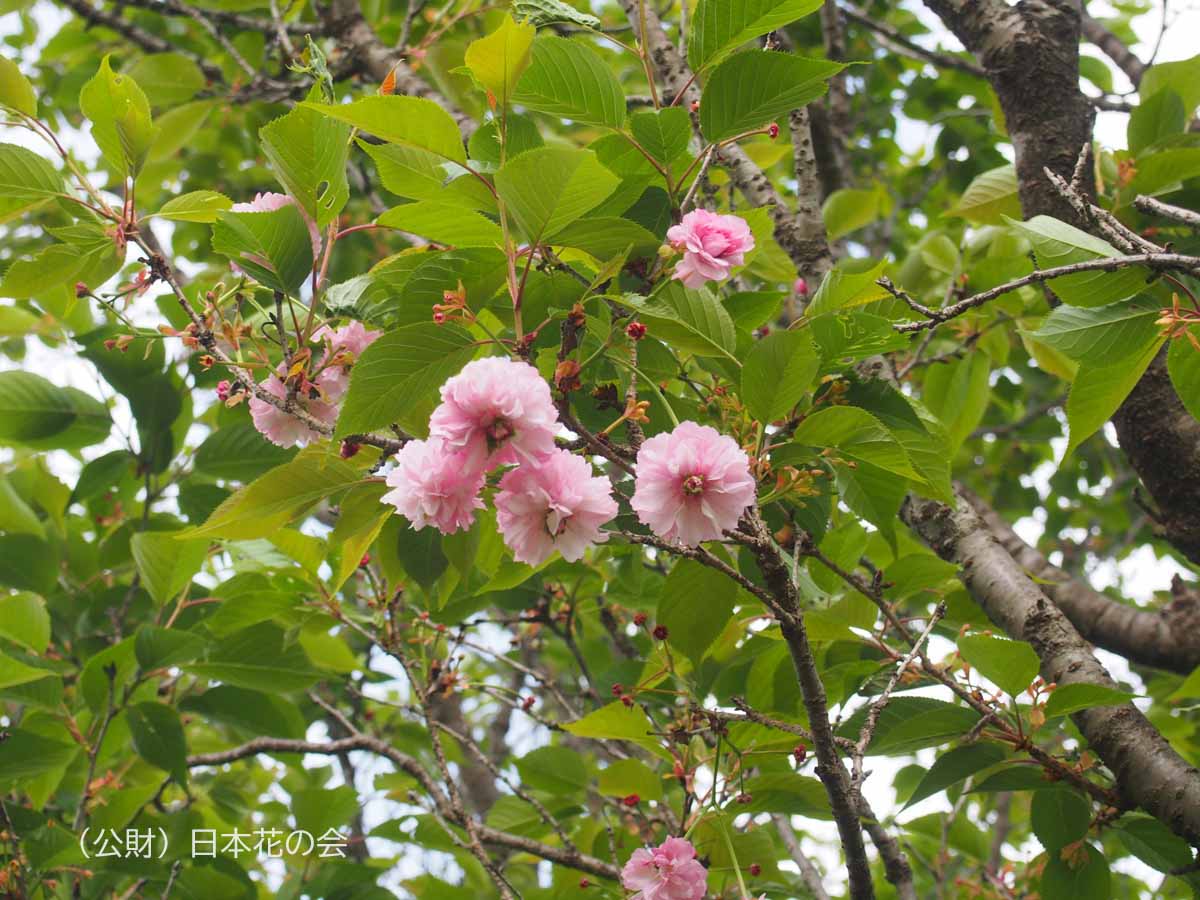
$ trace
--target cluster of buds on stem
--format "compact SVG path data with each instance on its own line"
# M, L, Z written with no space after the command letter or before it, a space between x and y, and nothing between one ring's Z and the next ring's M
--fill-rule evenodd
M443 291L443 303L433 305L433 321L437 324L443 324L457 319L468 323L474 321L474 315L467 303L467 297L463 283L459 279L456 289Z

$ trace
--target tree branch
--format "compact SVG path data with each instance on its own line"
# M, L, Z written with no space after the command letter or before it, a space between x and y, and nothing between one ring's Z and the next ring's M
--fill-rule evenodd
M1043 678L1059 685L1083 683L1112 688L1117 686L1065 615L1049 600L996 539L982 519L963 498L953 507L909 496L901 509L901 518L942 558L961 566L960 578L992 621L1012 637L1030 643L1039 656ZM1131 702L1118 706L1094 707L1072 714L1072 720L1114 776L1118 791L1125 800L1147 811L1190 842L1200 842L1200 774L1181 757Z
M1110 58L1129 79L1134 87L1138 87L1148 67L1114 34L1101 22L1085 11L1082 16L1081 26L1083 36Z

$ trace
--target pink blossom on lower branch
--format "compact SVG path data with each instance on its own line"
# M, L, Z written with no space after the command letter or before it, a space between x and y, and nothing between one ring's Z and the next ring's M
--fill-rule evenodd
M682 281L685 287L696 289L711 281L723 281L728 278L732 267L744 265L744 255L755 247L754 238L747 223L738 216L717 214L704 209L697 209L684 215L680 223L667 231L667 240L684 254L682 261L676 266L673 277Z
M252 397L249 402L249 409L254 427L271 442L281 447L303 446L322 439L323 435L315 431L297 417L258 397ZM294 401L295 405L322 423L332 426L337 421L338 407L322 398L309 396L303 391L298 391ZM262 389L281 400L286 400L288 393L287 387L278 374L273 374L259 385Z
M755 500L756 486L749 470L749 461L745 453L732 438L722 435L711 427L685 420L671 432L658 434L644 442L637 455L635 489L631 504L640 520L658 536L689 546L720 538L723 531L735 528L743 511Z
M382 335L382 331L368 330L361 322L353 321L339 329L332 329L326 324L313 333L313 340L327 341L327 349L321 364L322 368L318 380L331 401L339 401L344 395L349 385L349 375L350 367L367 347Z
M470 362L456 375L447 380L441 389L442 402L433 412L430 422L430 435L443 441L451 450L466 452L470 466L489 469L501 465L535 461L553 450L557 418L548 384L532 365L503 357L488 357Z
M599 528L617 515L618 507L611 494L611 484L606 478L595 476L589 462L564 450L555 450L543 459L507 472L500 481L500 490L495 499L499 529L515 560L535 566L542 564L556 549L569 563L581 559L588 546L608 540Z
M629 900L703 900L707 886L708 870L697 860L694 846L684 838L670 837L657 848L640 848L634 852L621 872L621 883L628 890L637 891Z
M469 528L474 522L476 510L484 507L479 495L486 479L483 470L466 465L464 454L450 451L439 439L409 441L397 454L395 468L386 476L386 484L394 489L383 495L381 501L392 505L419 530L431 525L445 535Z

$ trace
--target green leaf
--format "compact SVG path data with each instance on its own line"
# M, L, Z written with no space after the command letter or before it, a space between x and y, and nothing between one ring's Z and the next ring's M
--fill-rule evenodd
M531 751L515 761L515 765L526 787L558 794L566 794L583 789L588 784L588 772L582 755L566 747L546 746Z
M989 383L990 363L985 353L975 353L946 365L933 366L927 374L923 399L932 413L937 416L946 429L949 452L952 458L982 420L990 401L991 391Z
M698 667L709 647L725 628L732 614L737 598L738 588L735 582L721 573L700 563L685 559L678 561L664 581L657 609L656 624L666 626L668 630L668 642L683 653Z
M134 641L135 656L141 669L148 671L192 661L205 653L206 641L198 635L175 628L163 628L148 623L138 628Z
M1147 97L1132 111L1127 128L1127 139L1130 151L1137 156L1157 142L1165 138L1184 133L1187 128L1187 117L1182 99L1174 90L1165 89Z
M359 470L331 454L326 447L314 446L302 451L292 460L269 471L234 494L220 505L203 525L179 533L187 538L218 537L235 540L268 537L311 504L349 488L362 479Z
M528 109L585 124L618 129L625 123L626 106L624 93L610 66L585 43L551 35L542 35L533 42L532 62L520 80L513 101Z
M1188 866L1193 857L1191 849L1185 840L1172 832L1165 824L1149 816L1125 813L1113 827L1119 839L1126 849L1144 863L1161 872L1167 873Z
M700 0L693 15L688 47L688 62L696 73L718 62L731 52L754 38L780 28L821 8L821 0Z
M176 532L156 532L144 531L134 535L131 540L131 551L143 584L147 591L158 606L162 606L175 599L200 570L207 556L208 544L207 540L179 540Z
M900 508L908 489L908 483L888 470L870 463L859 463L854 467L840 465L836 467L836 484L841 498L852 511L877 527L895 551L896 545L896 535L895 528Z
M0 598L0 635L21 644L36 654L43 654L49 644L51 632L51 624L44 600L35 594L24 592Z
M943 743L968 732L978 722L979 714L966 707L931 698L902 696L892 698L879 717L874 735L868 749L868 755L899 755ZM837 730L841 736L857 740L869 709L865 706L860 708Z
M380 225L413 233L434 242L455 247L498 247L503 245L503 238L500 226L480 213L461 205L429 200L424 200L395 207L379 216L376 221Z
M51 771L65 767L75 756L79 749L77 745L51 739L28 730L16 729L8 732L5 740L0 742L0 783L7 784L29 780Z
M299 105L354 126L389 143L402 144L425 150L453 162L466 163L466 154L457 123L442 107L432 101L420 98L397 95L363 97L345 105L330 105L308 102Z
M1161 313L1161 304L1149 298L1140 298L1128 303L1119 303L1101 307L1078 307L1063 305L1054 309L1032 336L1078 362L1094 365L1114 365L1120 361L1139 354L1159 337L1161 328L1155 324Z
M55 588L58 574L59 562L51 545L34 535L17 533L0 535L0 584L45 595L50 594Z
M617 759L600 772L598 787L599 793L606 796L621 797L635 795L643 801L659 801L663 795L663 779L644 763L635 759Z
M1058 790L1036 791L1031 802L1030 822L1035 835L1047 852L1053 855L1066 846L1085 837L1091 820L1091 805L1087 798L1074 790L1061 786Z
M1167 365L1170 378L1178 396L1185 407L1194 418L1200 419L1200 352L1186 336L1173 340L1168 350ZM1196 340L1200 342L1200 326L1192 325L1188 331Z
M582 12L560 0L514 0L513 9L518 19L530 22L537 27L558 23L572 24L591 29L599 28L601 21L594 16Z
M205 87L207 79L195 61L182 53L169 52L141 55L124 73L143 89L150 104L155 107L174 107L190 101Z
M1184 60L1157 63L1146 71L1138 87L1143 102L1163 90L1169 89L1173 91L1182 99L1186 117L1190 117L1200 103L1200 54Z
M184 669L197 676L252 690L261 690L269 693L301 690L320 680L322 674L314 668L300 645L296 643L287 643L283 632L273 625L264 623L227 636L212 649L204 661L185 665Z
M338 521L330 537L330 544L341 547L341 558L335 574L328 584L328 591L336 593L357 568L360 562L393 511L391 507L382 504L380 498L387 488L382 485L365 485L350 490L340 504Z
M653 735L656 728L639 704L628 708L618 700L590 713L577 721L564 724L563 730L576 736L600 740L628 740L662 755L662 751Z
M1025 691L1036 676L1040 667L1040 661L1032 646L1027 643L988 635L963 635L958 640L958 652L973 667L1012 697L1016 697Z
M111 427L111 420L105 407L93 398L75 389L58 387L41 377L30 372L10 371L0 373L0 444L19 445L41 449L61 446L65 449L74 449L101 441L107 436Z
M32 84L21 72L16 63L6 57L0 57L0 104L31 117L37 117L37 98Z
M754 343L745 360L741 375L742 398L751 414L762 423L770 423L785 416L808 392L819 369L820 360L808 330L775 332Z
M822 214L829 240L835 240L874 222L885 212L884 208L888 201L888 195L877 186L871 189L859 189L845 188L837 190L830 194L823 204Z
M637 223L625 218L591 215L572 223L546 239L547 244L576 248L583 250L599 260L608 260L628 252L631 259L651 257L661 244L659 238Z
M972 788L971 793L994 793L999 792L1056 790L1062 787L1058 781L1052 781L1047 778L1044 770L1036 764L1023 764L1019 763L1002 768Z
M323 787L296 791L292 792L292 810L297 826L316 836L325 834L329 829L335 829L348 823L359 810L358 794L354 788L348 785L341 785L332 789Z
M307 106L298 106L288 113L262 127L259 132L261 147L277 178L289 195L295 198L308 217L322 229L335 220L349 199L349 185L347 179L350 127L346 124L327 117Z
M220 212L213 226L212 250L228 257L267 288L293 295L310 274L314 265L313 246L309 228L300 210L294 204L287 204L279 209L267 212Z
M706 287L698 290L685 289L679 281L671 280L649 298L627 294L615 300L622 305L635 309L652 334L668 343L679 351L705 357L722 357L738 363L735 353L737 342L732 320L712 291Z
M1111 889L1111 878L1107 861L1101 852L1089 844L1083 844L1080 849L1083 859L1073 857L1069 863L1058 854L1048 854L1048 859L1042 875L1040 895L1041 900L1110 900L1113 896Z
M1109 420L1132 390L1157 354L1164 340L1159 336L1142 348L1140 353L1115 365L1105 366L1085 365L1081 364L1070 390L1066 406L1070 438L1066 453L1068 455Z
M171 774L181 786L186 787L188 774L186 739L177 712L171 707L160 703L144 702L127 707L126 714L135 751L149 763Z
M1069 715L1080 710L1101 706L1117 706L1126 704L1134 698L1133 694L1104 686L1084 683L1071 683L1057 686L1047 702L1044 710L1047 718Z
M956 204L945 215L966 219L975 224L1002 224L1006 218L1019 218L1021 214L1015 166L1009 164L982 173L973 179Z
M867 463L905 478L920 479L903 447L881 422L865 410L847 406L835 406L819 410L806 418L796 429L793 436L793 443L816 448L836 448L840 457L856 463Z
M144 93L132 77L112 72L108 57L104 56L98 73L80 90L79 108L92 123L92 136L108 164L124 177L138 175L158 134L158 129L153 125L148 101Z
M977 743L953 748L937 758L925 774L905 804L906 808L962 781L980 771L997 764L1006 758L1006 751L1001 745L993 743Z
M7 222L44 203L55 195L64 192L65 187L62 177L51 164L39 155L23 147L6 143L0 143L0 223Z
M1106 257L1117 257L1123 255L1106 242L1049 216L1040 215L1026 222L1008 220L1012 228L1029 239L1032 244L1039 267L1045 269ZM1133 266L1113 272L1094 271L1077 273L1053 279L1047 283L1064 302L1075 306L1096 307L1127 299L1142 290L1151 274L1146 268Z
M474 337L454 324L438 325L428 322L403 327L380 337L361 354L351 371L350 383L337 424L337 436L365 432L397 423L408 432L420 435L427 434L429 416L436 404L438 387L450 376L458 372L475 354Z
M814 318L824 313L864 305L889 296L887 292L876 283L886 268L885 261L875 264L865 261L870 267L859 271L849 268L844 264L839 264L827 274L806 310L806 316ZM863 262L850 264L861 267Z
M211 433L197 449L194 459L195 470L211 477L228 481L249 482L271 469L284 464L295 457L297 451L278 447L263 439L262 435L247 421L223 427Z
M676 106L658 110L644 110L633 114L629 120L630 131L641 147L659 162L665 165L671 163L686 152L692 136L690 115L683 107Z
M154 216L175 221L191 222L209 224L215 222L219 213L230 209L233 204L231 199L215 191L205 190L198 190L175 197L165 203Z
M211 687L202 694L187 696L180 704L181 711L198 713L207 721L220 722L253 736L263 735L299 739L304 737L306 723L295 704L284 698L270 694L227 685Z
M600 163L594 152L558 147L545 147L527 151L510 160L495 173L495 185L498 195L530 242L540 242L544 236L555 234L599 204L616 188L620 179Z
M536 31L535 26L528 24L518 25L511 16L505 14L499 28L490 34L469 44L465 53L465 63L478 83L483 86L501 107L506 107L521 76L530 65L531 49Z
M473 175L463 174L462 168L429 151L406 145L392 144L373 144L359 140L359 145L374 161L382 184L389 191L401 197L461 205L471 209L495 212L496 202L487 185ZM510 114L510 130L514 121L523 121L518 117ZM483 130L481 126L473 138Z
M844 64L769 51L751 51L731 57L714 69L704 86L700 109L701 129L708 142L718 142L766 125L824 95L828 79L843 69Z
M40 680L52 674L45 669L33 667L0 653L0 690Z
M45 538L45 528L35 512L13 487L8 478L0 476L0 532L31 534L40 538Z
M1200 176L1200 148L1190 147L1166 149L1144 154L1137 160L1136 174L1127 187L1128 195L1165 193L1177 189L1184 181Z

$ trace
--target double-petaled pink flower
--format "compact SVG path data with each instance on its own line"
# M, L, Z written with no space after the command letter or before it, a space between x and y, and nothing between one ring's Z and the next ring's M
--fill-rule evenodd
M723 281L729 277L732 267L744 265L744 255L755 247L754 238L747 223L738 216L717 214L704 209L696 209L683 216L681 222L667 230L667 240L677 249L683 251L683 258L675 268L673 277L682 281L685 287L696 289L711 281Z
M659 537L693 547L704 541L719 539L724 531L735 528L742 513L755 500L756 484L750 473L748 457L732 438L722 435L713 428L685 420L671 432L658 434L644 442L637 455L635 489L631 504L640 519Z
M321 440L323 436L293 414L257 397L251 397L248 404L254 427L271 442L281 447L303 446ZM315 382L297 391L292 403L320 422L332 426L338 417L338 406L323 393L319 378ZM282 401L287 399L288 387L278 374L273 374L258 386Z
M313 339L326 342L326 350L318 380L329 399L335 403L342 398L349 385L350 368L360 354L373 342L382 335L381 331L368 330L361 322L353 321L342 328L333 329L326 325L314 332Z
M419 530L431 525L446 534L469 528L474 522L475 512L484 505L479 496L485 480L483 469L467 467L463 453L450 451L439 439L409 441L397 454L395 468L386 476L386 484L395 489L382 496L381 500L392 505Z
M444 442L449 451L464 453L468 466L489 470L499 465L534 462L554 449L554 436L558 421L548 384L530 364L500 357L489 357L469 362L459 374L449 379L441 388L442 401L430 419L430 435Z
M628 890L637 891L629 900L702 900L707 888L707 870L696 858L695 847L684 838L670 837L657 848L638 848L621 871L621 883Z
M533 465L523 465L506 473L501 480L495 502L499 529L515 560L538 566L557 549L565 560L572 562L580 560L589 546L608 539L599 528L617 514L617 505L611 494L611 485L607 479L593 475L591 465L584 459L559 448Z

